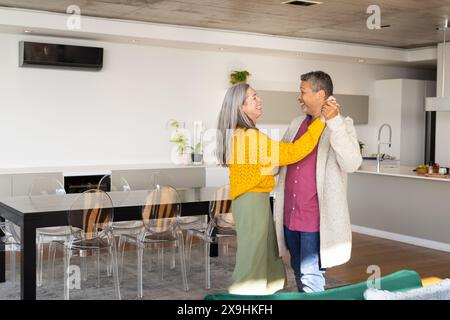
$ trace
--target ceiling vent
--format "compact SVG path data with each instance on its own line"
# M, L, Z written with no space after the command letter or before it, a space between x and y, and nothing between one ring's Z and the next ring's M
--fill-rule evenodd
M298 6L310 6L320 4L322 4L323 3L318 1L304 0L288 0L290 1L286 1L282 2L282 4L286 4Z

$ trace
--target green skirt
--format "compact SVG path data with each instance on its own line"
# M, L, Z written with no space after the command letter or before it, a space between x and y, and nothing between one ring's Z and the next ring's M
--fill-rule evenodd
M229 293L236 294L245 294L258 295L271 294L285 287L286 283L286 275L282 259L278 255L278 250L276 237L270 205L269 193L252 192L248 192L236 198L232 203L232 211L236 226L237 238L237 246L236 263L233 275L233 284L228 288Z

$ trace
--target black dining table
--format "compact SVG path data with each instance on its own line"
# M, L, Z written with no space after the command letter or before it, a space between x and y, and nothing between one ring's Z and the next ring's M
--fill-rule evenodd
M1 221L9 220L21 228L20 291L21 299L30 300L36 300L36 229L41 227L62 226L67 225L68 211L76 199L81 194L64 194L58 195L23 196L0 199L0 217ZM120 191L108 192L114 207L114 221L142 220L142 209L148 194L148 190L137 190L135 191ZM177 189L181 204L181 216L207 215L209 211L209 203L214 200L217 187L204 187L202 188L183 188ZM6 262L4 242L0 251L0 282L5 282L5 266ZM217 245L211 250L215 250L217 256ZM0 237L3 235L0 229Z

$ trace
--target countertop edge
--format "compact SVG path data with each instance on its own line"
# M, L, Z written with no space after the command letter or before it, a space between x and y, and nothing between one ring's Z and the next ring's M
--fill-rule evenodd
M450 182L450 178L440 178L421 176L414 173L413 172L414 167L401 166L397 169L410 170L411 174L392 172L383 171L383 167L381 169L382 171L380 172L364 169L359 169L353 173L380 175L397 177L406 178L410 178L423 180L428 181L428 180L435 181L446 182ZM388 168L392 170L394 168Z
M176 169L215 168L218 166L207 164L196 165L190 164L186 165L182 164L164 163L149 163L147 164L120 164L98 165L61 166L32 167L10 168L0 168L0 175L19 174L47 173L54 172L62 172L64 176L86 175L109 174L115 170L134 170L157 169Z

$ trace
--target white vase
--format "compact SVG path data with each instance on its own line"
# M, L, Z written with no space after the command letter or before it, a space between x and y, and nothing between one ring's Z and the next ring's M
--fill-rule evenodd
M191 162L191 154L189 153L183 153L181 154L180 155L180 160L181 164L185 165L189 165Z

